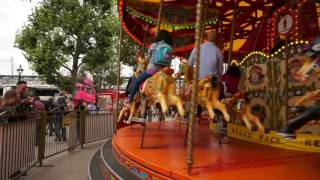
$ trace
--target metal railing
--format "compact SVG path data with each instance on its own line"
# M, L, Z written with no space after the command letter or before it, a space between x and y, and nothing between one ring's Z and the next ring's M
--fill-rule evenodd
M31 113L15 115L6 115L0 116L0 180L15 179L26 173L28 170L37 165L42 166L43 164L43 160L66 151L73 151L78 145L83 149L84 144L111 137L113 133L113 128L114 112L108 111L94 111L90 112L84 111L58 111L56 112L51 112Z

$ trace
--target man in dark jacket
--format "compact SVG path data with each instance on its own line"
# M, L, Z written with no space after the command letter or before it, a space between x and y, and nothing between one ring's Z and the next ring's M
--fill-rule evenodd
M55 140L59 142L66 141L66 129L64 128L62 128L63 120L63 116L64 112L66 109L66 98L63 96L57 96L55 97L55 101L54 103L56 111L55 116L55 130L56 138Z

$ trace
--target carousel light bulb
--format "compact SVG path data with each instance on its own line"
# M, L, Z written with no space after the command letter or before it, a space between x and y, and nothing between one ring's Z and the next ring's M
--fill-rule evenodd
M290 45L294 45L294 42L290 42Z
M283 51L285 48L285 46L282 46Z
M305 41L301 40L300 43L303 44L304 42Z
M310 41L305 41L305 44L308 44L309 42Z
M295 44L298 44L300 42L296 41L295 40Z

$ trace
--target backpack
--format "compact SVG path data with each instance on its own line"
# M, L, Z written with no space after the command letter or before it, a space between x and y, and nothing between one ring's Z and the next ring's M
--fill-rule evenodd
M153 57L154 63L157 65L169 66L171 65L172 57L172 50L171 46L161 41L156 44L155 52L154 50Z

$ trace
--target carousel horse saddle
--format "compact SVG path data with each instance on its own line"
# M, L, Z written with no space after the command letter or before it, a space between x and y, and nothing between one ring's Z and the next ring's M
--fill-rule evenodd
M172 75L174 73L174 69L173 69L169 67L166 67L162 69L163 70L160 70L168 75Z

